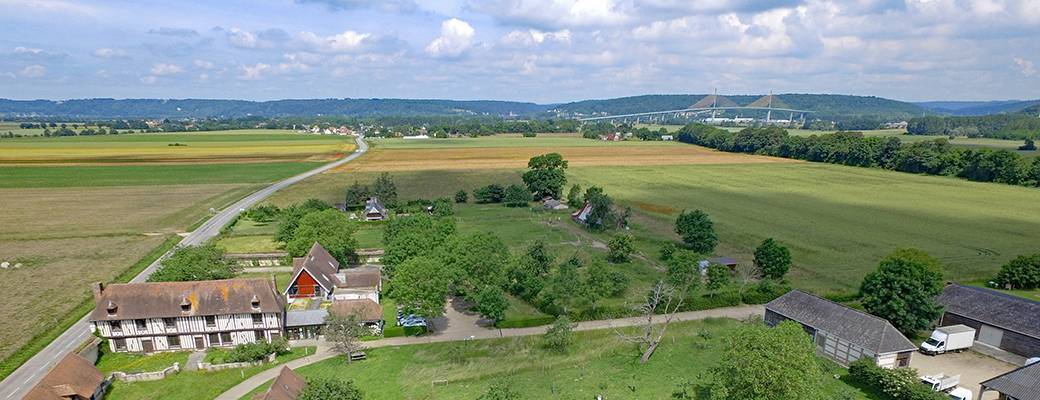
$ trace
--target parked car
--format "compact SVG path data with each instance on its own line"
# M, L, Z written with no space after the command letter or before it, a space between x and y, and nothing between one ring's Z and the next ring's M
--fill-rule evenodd
M975 329L964 325L950 325L952 326L940 327L935 329L927 340L920 345L920 351L925 354L933 355L942 354L948 352L960 352L971 348L974 342L975 334Z

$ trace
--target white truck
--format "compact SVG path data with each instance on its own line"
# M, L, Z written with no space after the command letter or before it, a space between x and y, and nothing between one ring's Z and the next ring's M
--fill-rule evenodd
M952 326L940 327L935 329L927 340L920 345L920 351L925 354L933 355L942 354L948 352L959 352L971 348L974 342L975 333L975 329L964 325L950 325Z
M941 373L934 375L926 375L920 377L921 381L933 391L940 392L945 392L951 400L973 400L973 393L971 390L958 386L960 375L950 376Z

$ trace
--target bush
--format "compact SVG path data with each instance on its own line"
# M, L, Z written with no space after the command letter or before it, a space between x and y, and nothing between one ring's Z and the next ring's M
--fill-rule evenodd
M566 316L559 316L554 322L544 335L543 340L545 347L558 352L565 352L572 341L572 333L573 325L570 319Z
M251 362L264 360L269 355L273 353L281 355L289 352L289 347L286 339L282 338L272 341L262 341L237 345L229 352L225 358L225 362Z
M629 261L630 255L634 250L634 239L632 235L625 233L618 233L612 237L608 244L608 251L607 260L613 263L623 263Z
M522 207L527 206L532 197L530 192L523 186L513 184L506 188L503 200L508 207Z
M277 206L270 204L264 204L262 205L255 206L246 211L246 216L251 220L258 222L269 222L278 216L281 211Z
M456 203L466 203L468 200L469 195L468 194L465 190L460 190L455 194L454 199Z
M421 326L411 326L407 327L396 326L384 328L383 333L383 337L386 338L408 336L418 336L426 333L428 328Z
M666 262L670 260L677 249L677 247L674 243L668 242L660 247L659 256L659 260Z
M549 316L543 317L535 317L519 319L510 319L499 321L495 324L496 327L504 329L509 328L523 328L541 326L552 324L555 320L555 317Z
M522 137L528 138L532 138L537 136L538 135L534 132L524 132L523 134L522 132Z
M680 311L693 311L736 306L741 305L741 296L739 292L735 291L717 292L710 296L705 296L701 295L687 298L685 303Z
M480 188L479 188L474 191L473 195L477 203L500 203L504 198L505 192L505 188L497 184L491 184Z
M851 363L849 367L850 377L853 381L872 388L884 394L889 398L895 400L944 400L948 398L942 393L933 391L918 382L917 371L910 368L888 369L877 366L873 358L863 358Z
M776 284L769 280L763 280L756 286L742 294L742 302L746 304L765 304L781 296L791 290L790 286Z
M1002 266L994 281L1000 288L1021 289L1031 290L1040 287L1040 253L1027 256L1023 255L1019 256Z

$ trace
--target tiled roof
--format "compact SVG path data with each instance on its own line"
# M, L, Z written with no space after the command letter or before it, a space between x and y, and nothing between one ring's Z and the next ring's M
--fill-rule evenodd
M369 299L354 299L350 300L337 300L329 307L329 313L344 315L356 314L361 321L377 321L382 319L382 309L379 304Z
M765 308L793 320L856 344L877 354L882 354L915 350L917 347L898 331L886 320L830 301L798 290L793 290L767 304Z
M90 362L77 354L71 353L66 356L39 381L22 400L67 400L73 396L77 396L89 399L104 380L104 375Z
M990 289L953 284L946 287L938 298L938 302L944 306L946 311L955 314L1018 333L1040 339L1040 302L1035 301L998 292Z
M342 271L343 277L343 281L338 284L337 287L346 288L375 288L379 286L381 277L381 273L379 269L375 267L361 267L357 268L346 269Z
M272 281L262 278L236 279L203 281L112 284L104 288L99 297L95 299L96 306L90 317L90 321L136 319L212 315L262 313L281 313L284 307L283 299L277 292ZM254 308L254 300L259 307Z
M295 258L293 261L293 269L292 280L296 280L303 269L324 288L329 291L333 290L339 282L336 274L339 269L340 263L326 250L319 243L315 242L304 257Z
M253 399L256 400L296 400L303 391L307 384L305 380L289 368L283 366L277 378L273 381L271 386L267 392L257 394Z
M1027 366L1022 367L990 379L981 383L981 386L994 390L1012 397L1019 400L1040 400L1040 361Z

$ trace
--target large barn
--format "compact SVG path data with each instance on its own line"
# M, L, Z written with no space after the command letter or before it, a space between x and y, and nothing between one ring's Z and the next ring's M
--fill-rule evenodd
M798 290L793 290L765 305L765 322L771 327L788 320L800 323L811 336L818 353L844 366L848 366L851 362L866 357L872 358L879 366L889 368L909 366L911 358L917 347L891 325L887 320L862 312Z
M947 286L939 297L938 302L945 307L939 326L962 324L976 329L976 342L1026 357L1040 356L1040 302L1006 294L990 289L952 284Z

